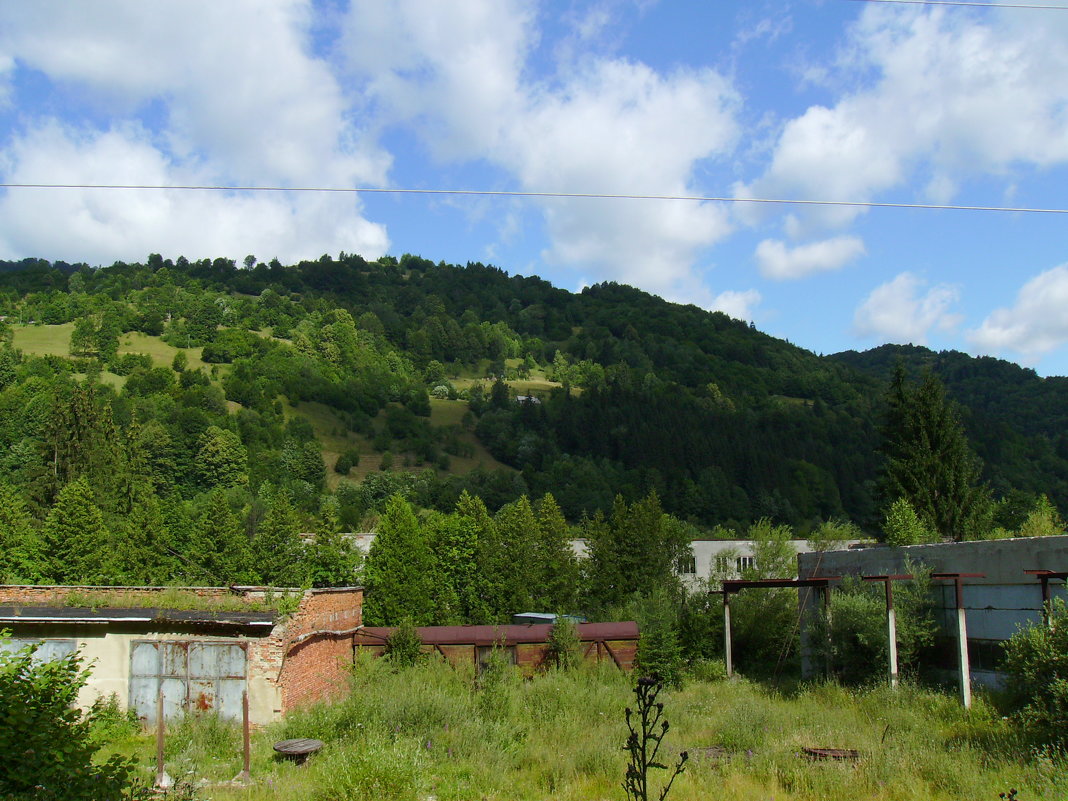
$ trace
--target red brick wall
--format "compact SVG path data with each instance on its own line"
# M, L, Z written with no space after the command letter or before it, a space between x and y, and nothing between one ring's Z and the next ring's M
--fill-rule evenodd
M279 672L283 711L334 696L344 691L353 659L354 630L362 623L362 588L345 588L340 590L311 590L306 593L297 611L287 622L281 635L282 643L282 659Z

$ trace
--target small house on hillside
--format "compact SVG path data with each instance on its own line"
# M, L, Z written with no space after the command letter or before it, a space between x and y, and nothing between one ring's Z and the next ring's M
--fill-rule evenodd
M526 625L433 626L417 628L425 653L436 653L454 665L470 664L480 669L495 647L503 652L507 661L529 675L545 664L552 625L548 624ZM626 671L633 668L638 647L639 631L636 621L601 623L580 623L576 625L582 657L589 662L609 662ZM396 629L388 627L364 627L357 634L356 647L377 654L384 653L387 641Z
M8 630L13 637L0 641L0 648L10 650L40 642L37 658L49 660L78 650L93 671L78 700L86 708L98 697L115 694L122 706L134 709L144 722L155 722L158 699L161 693L166 717L197 710L216 710L222 717L241 719L243 694L247 692L251 723L266 724L298 705L318 700L345 685L346 666L351 666L355 635L362 622L363 590L359 587L286 591L260 587L201 587L187 588L137 587L31 586L0 586L0 630Z

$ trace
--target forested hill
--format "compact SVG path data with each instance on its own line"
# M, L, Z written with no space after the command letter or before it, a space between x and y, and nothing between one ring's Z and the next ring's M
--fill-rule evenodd
M138 456L162 467L152 481L157 495L194 499L218 487L221 479L202 459L209 443L240 475L224 479L254 500L260 486L284 487L309 515L329 499L345 527L354 527L388 492L400 488L421 505L449 510L463 489L481 495L492 508L524 495L553 493L569 518L610 508L616 493L633 501L655 489L666 510L700 525L739 524L765 516L802 527L833 517L849 518L872 530L880 516L874 485L879 466L878 431L888 370L898 354L887 349L822 358L720 313L673 304L624 285L600 284L575 294L480 263L458 267L409 256L370 263L348 254L285 266L278 263L166 260L153 253L144 263L99 268L31 260L0 264L0 311L16 344L44 341L32 332L60 331L66 340L6 352L0 372L6 418L0 433L12 480L43 510L58 492L54 431L38 418L60 418L79 392L112 417L123 438L165 433L166 452ZM900 348L910 369L929 360L957 399L972 409L963 414L996 493L1046 493L1062 508L1068 508L1068 454L1062 427L1064 379L1043 379L1005 362ZM314 454L325 453L331 481ZM516 396L537 396L539 402L516 402Z

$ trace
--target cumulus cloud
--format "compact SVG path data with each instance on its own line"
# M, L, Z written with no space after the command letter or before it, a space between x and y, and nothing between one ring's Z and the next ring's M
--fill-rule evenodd
M738 99L726 78L712 70L682 70L666 75L629 60L590 56L568 66L555 80L530 81L523 70L538 35L528 5L510 0L475 0L446 4L414 0L386 5L369 0L352 4L345 42L351 67L397 120L418 121L428 147L440 158L484 159L505 170L525 191L666 194L696 194L691 181L697 163L729 151L737 134L735 115ZM726 211L714 204L546 199L540 202L551 243L542 256L548 261L639 285L669 295L688 282L697 253L725 237L731 228ZM381 53L372 41L407 42L389 53Z
M1007 15L978 17L936 9L916 11L870 7L851 30L849 43L837 66L851 74L874 74L875 82L847 94L831 106L814 106L784 124L769 167L757 181L736 187L739 194L867 201L919 174L935 201L947 201L961 181L980 174L1003 174L1018 165L1046 166L1068 162L1068 128L1063 111L1068 100L1068 53L1062 45L1067 26L1060 19L1046 25L1021 25ZM846 225L864 210L858 207L820 207L799 213L811 229Z
M753 309L762 299L759 292L753 289L742 291L725 291L718 294L709 306L710 310L723 312L734 318L749 321L753 319Z
M1013 305L994 310L978 328L968 332L968 338L975 345L996 352L1014 351L1032 358L1048 353L1068 342L1068 263L1043 272L1026 282L1021 288Z
M757 246L755 254L761 274L768 278L779 280L794 279L818 272L837 270L865 253L864 240L854 236L840 236L791 248L779 240L764 240Z
M211 2L207 0L101 0L90 5L42 0L4 5L0 50L61 86L71 88L91 119L104 115L124 121L105 128L75 128L52 119L30 119L3 151L4 175L10 181L58 182L135 183L201 183L353 186L385 183L390 160L350 119L348 103L324 61L309 54L306 41L311 9L309 0ZM388 245L384 230L361 217L359 201L286 195L269 196L93 193L71 191L62 196L7 193L0 228L0 240L9 251L53 254L59 247L82 258L129 258L172 246L190 256L259 254L298 257L343 249L374 257ZM134 124L148 109L159 115L151 132Z
M909 272L903 272L890 281L876 287L854 313L854 330L858 335L899 343L926 344L929 332L933 329L948 331L959 325L961 317L949 310L959 299L959 291L955 287L945 284L934 285L925 291L926 282Z
M181 254L191 258L227 255L236 258L248 253L291 261L325 252L362 252L373 258L385 252L389 243L384 228L353 214L350 200L343 197L304 194L288 199L273 195L145 190L69 190L61 191L20 189L0 197L0 258L18 258L30 253L47 253L53 258L94 263L142 259L150 252ZM7 177L12 182L96 184L204 184L212 177L193 168L175 167L151 142L151 137L139 126L131 125L101 133L74 132L52 121L15 140L6 153L13 166Z

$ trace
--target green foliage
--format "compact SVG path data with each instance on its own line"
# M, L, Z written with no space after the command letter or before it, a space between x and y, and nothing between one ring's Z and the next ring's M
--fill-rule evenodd
M302 560L303 551L299 535L300 529L300 520L287 491L283 489L266 492L261 487L261 494L267 495L267 511L251 542L251 553L252 563L262 582L270 586L283 587L299 587L304 581Z
M609 520L597 516L584 522L583 534L588 540L589 558L584 566L587 572L588 607L619 605L630 594L648 595L656 589L678 587L678 578L675 571L680 558L689 552L690 531L663 514L656 492L633 504L629 504L619 495L614 502Z
M555 619L550 633L546 655L546 661L554 667L560 670L571 670L578 667L582 661L581 643L576 625L570 618L560 615Z
M38 583L47 575L48 569L44 560L44 545L24 502L17 490L6 483L0 481L0 583Z
M87 479L83 478L69 484L62 489L47 517L44 529L44 542L48 558L47 575L57 583L109 584L113 574L111 562L113 552L111 538L104 521L103 514L94 502L92 490Z
M123 798L133 765L117 755L102 762L95 761L98 744L94 741L92 721L83 718L74 705L79 691L88 680L88 671L82 669L80 656L75 653L60 659L41 661L34 659L36 647L31 646L12 653L0 652L0 769L0 797L24 799L28 801L109 801Z
M413 667L422 655L422 641L415 625L410 617L406 617L400 623L387 640L385 651L386 655L390 662L398 667Z
M656 676L661 683L672 687L680 687L685 673L681 646L679 641L674 599L662 588L644 602L640 622L641 630L637 658L638 668L643 674Z
M407 501L397 495L391 498L379 523L377 534L368 554L365 569L366 600L364 607L364 620L369 625L395 625L408 618L416 625L427 625L434 617L433 601L434 593L433 560L425 534Z
M937 534L927 527L918 516L909 501L903 497L898 497L888 508L885 515L883 526L884 537L887 544L891 546L906 546L937 541Z
M247 483L247 451L236 433L212 425L207 428L200 438L196 459L197 470L204 485L209 488L238 486Z
M1005 657L1004 668L1011 678L1007 685L1015 695L1019 706L1016 719L1023 729L1040 741L1049 743L1060 749L1068 749L1068 608L1062 600L1056 599L1050 610L1050 626L1032 625L1019 631L1004 644Z
M663 686L658 676L647 676L638 679L635 689L636 705L633 711L629 706L625 711L625 719L630 733L625 745L629 760L623 785L627 798L633 801L649 801L649 769L669 770L667 765L657 761L661 746L670 726L663 713L664 704L656 700ZM666 798L676 778L683 770L689 756L687 751L682 751L668 779L657 797L661 801Z
M980 538L989 527L993 511L989 490L980 480L982 464L972 451L955 406L946 398L943 384L929 371L918 388L907 386L903 367L899 366L888 392L888 409L883 430L883 451L885 458L882 476L882 491L886 499L905 498L920 518L926 521L943 537L958 540Z
M1056 508L1049 500L1047 496L1043 494L1039 498L1036 503L1019 529L1019 537L1026 537L1058 536L1065 533L1065 525Z

